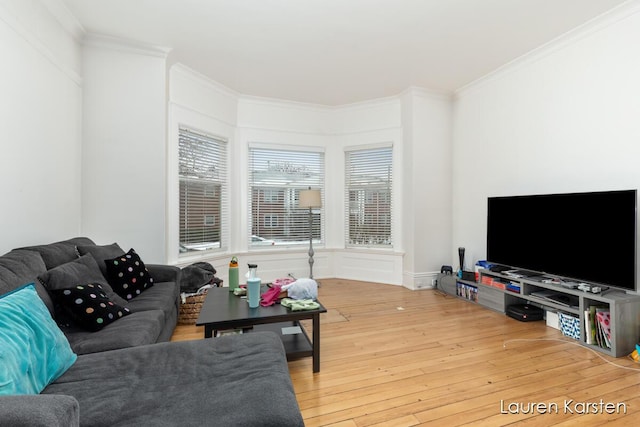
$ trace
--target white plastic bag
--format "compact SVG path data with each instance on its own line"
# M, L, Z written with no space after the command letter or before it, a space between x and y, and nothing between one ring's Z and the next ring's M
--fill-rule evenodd
M296 300L311 299L316 300L318 295L317 288L317 283L315 280L308 278L300 278L293 282L288 284L283 285L281 289L287 292L288 297Z

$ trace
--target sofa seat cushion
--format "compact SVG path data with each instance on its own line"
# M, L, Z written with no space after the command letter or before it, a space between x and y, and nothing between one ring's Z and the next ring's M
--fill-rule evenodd
M159 336L165 325L165 316L163 310L147 310L149 311L134 312L108 325L96 332L87 331L78 326L61 327L67 337L74 352L78 354L84 354L137 346L149 344L157 342Z
M255 333L201 340L163 343L80 356L76 364L54 383L44 390L44 394L67 394L75 397L79 402L82 425L101 426L155 426L200 425L280 427L304 425L291 382L283 346L278 335L268 333Z
M171 311L175 312L177 306L179 295L179 288L174 282L166 282L156 284L128 302L128 307L134 312L146 311L155 309L164 310L166 318L169 318Z

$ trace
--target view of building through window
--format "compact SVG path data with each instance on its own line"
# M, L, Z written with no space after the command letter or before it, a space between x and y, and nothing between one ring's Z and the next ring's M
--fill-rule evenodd
M345 181L347 226L346 231L346 247L392 247L391 227L392 217L391 197L392 193L392 147L346 151Z
M249 159L250 185L249 213L251 236L250 247L304 244L309 243L309 211L298 207L299 191L309 188L322 189L324 173L324 152L254 147L250 147ZM323 241L322 223L322 208L312 209L312 224L311 229L314 242Z
M221 248L225 246L223 228L223 215L226 202L226 142L221 140L186 129L180 128L179 133L179 237L181 253Z

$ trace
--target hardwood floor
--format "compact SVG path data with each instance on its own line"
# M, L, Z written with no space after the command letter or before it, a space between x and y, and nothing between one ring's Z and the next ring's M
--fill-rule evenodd
M299 405L307 427L320 426L359 427L363 426L470 425L487 425L568 426L631 425L640 422L640 365L626 358L601 357L541 322L524 323L433 290L413 291L397 286L342 280L321 280L319 298L329 311L321 317L321 372L312 374L311 357L288 362ZM172 340L201 339L204 331L196 326L178 326ZM610 414L608 404L616 406Z

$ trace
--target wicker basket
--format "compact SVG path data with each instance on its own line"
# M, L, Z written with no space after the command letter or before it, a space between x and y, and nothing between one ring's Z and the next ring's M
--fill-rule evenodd
M206 296L206 292L198 295L189 296L185 298L185 302L181 303L179 309L178 323L185 325L194 325L198 317L204 301Z

